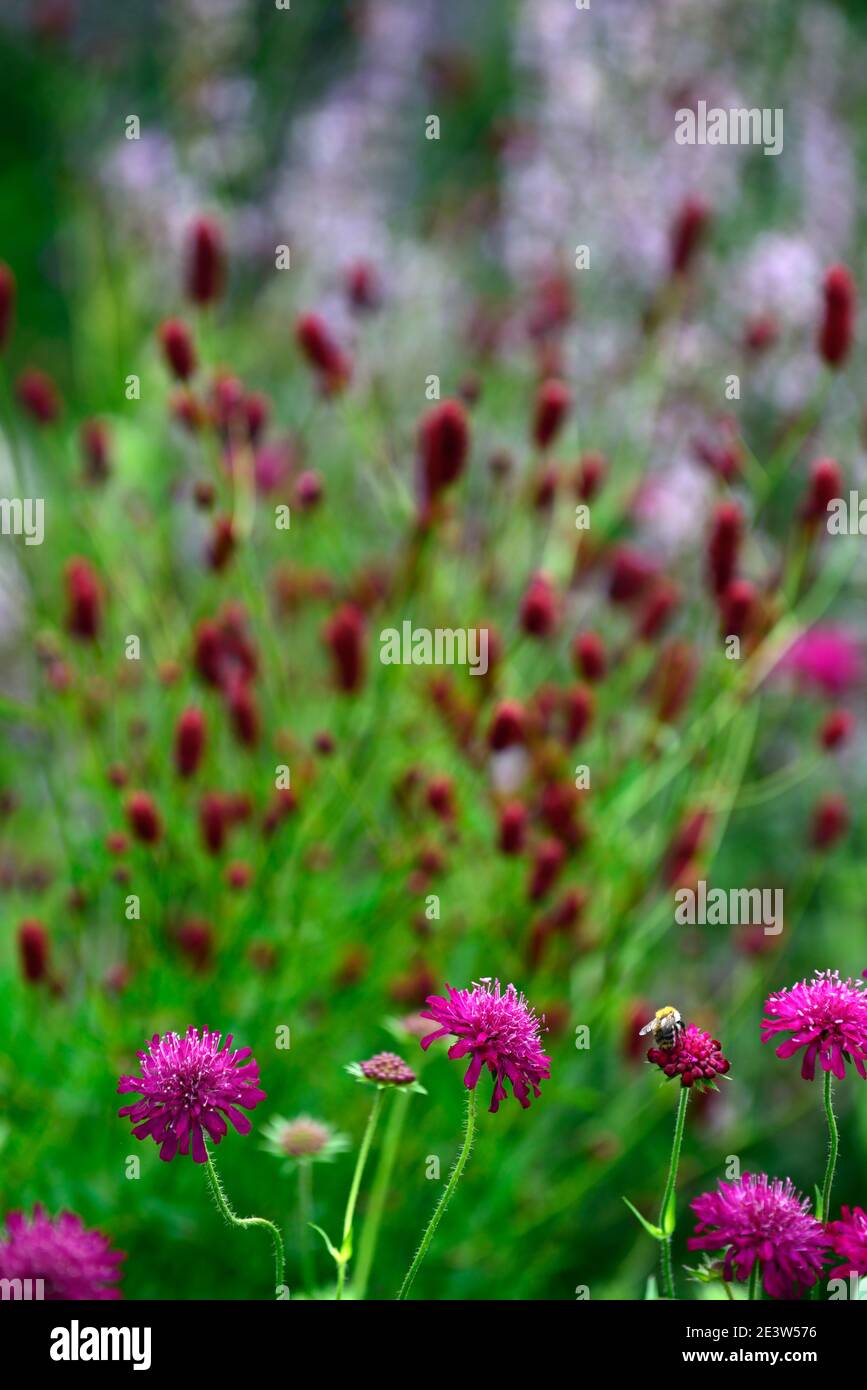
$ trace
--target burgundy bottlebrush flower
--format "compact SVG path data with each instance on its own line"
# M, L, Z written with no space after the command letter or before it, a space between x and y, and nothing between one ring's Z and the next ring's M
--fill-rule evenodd
M677 829L666 856L663 871L665 882L672 886L679 883L687 867L704 846L712 823L711 813L707 809L700 808L688 813Z
M261 719L255 694L248 681L235 680L227 693L228 709L234 734L238 742L247 747L255 747L259 742L261 727Z
M840 366L848 355L852 344L856 306L856 294L854 282L848 269L840 264L829 267L823 282L824 310L819 336L819 351L826 363L835 368Z
M42 1297L47 1301L117 1300L121 1296L117 1284L120 1278L119 1266L126 1254L112 1249L108 1238L98 1231L87 1229L79 1217L67 1211L52 1219L38 1203L29 1219L21 1210L8 1214L0 1245L0 1280L44 1280Z
M225 270L225 254L223 233L218 223L210 217L200 217L195 220L188 232L186 274L187 293L193 302L200 305L206 305L220 297L223 289Z
M765 1003L766 1016L761 1022L761 1039L763 1044L786 1032L791 1035L776 1048L776 1055L785 1059L804 1049L801 1075L806 1079L814 1080L817 1057L825 1072L830 1072L839 1079L845 1078L845 1063L853 1065L862 1079L867 1079L867 988L863 979L842 981L837 970L815 971L815 977L771 994Z
M545 573L537 572L531 578L521 601L520 610L520 620L522 628L527 634L537 637L545 637L551 634L556 626L559 614L559 607L556 592L551 581Z
M345 276L346 293L351 307L358 312L371 312L381 307L383 296L381 280L376 269L369 261L357 260L348 267Z
M494 711L488 733L488 744L491 750L498 752L525 741L526 733L526 717L523 705L516 700L503 700Z
M839 628L817 626L800 634L785 652L776 668L779 673L792 673L798 681L827 695L840 696L853 687L860 679L862 668L862 658L860 642L854 634Z
M845 797L838 793L829 793L819 798L813 809L810 827L810 844L817 850L823 851L832 848L847 832L850 820L849 808Z
M867 1214L860 1206L852 1209L844 1205L841 1209L841 1220L827 1222L826 1231L835 1255L841 1259L842 1263L831 1270L828 1277L847 1279L853 1274L860 1278L867 1277Z
M643 641L653 641L664 629L680 604L681 596L678 586L672 580L662 577L653 586L636 623L636 636Z
M533 441L539 449L546 449L559 432L568 415L572 405L572 395L565 383L556 379L550 379L541 383L537 390L534 408L532 431Z
M17 934L19 952L23 976L30 983L36 984L46 979L48 974L49 948L49 939L46 926L36 918L28 918L20 922Z
M657 571L653 561L631 546L621 544L612 551L609 584L609 597L612 602L618 604L628 604L643 596L656 576Z
M162 838L162 820L153 798L145 791L134 791L128 797L125 806L127 820L134 837L142 843L153 844Z
M350 358L339 345L325 321L319 314L305 313L297 318L295 330L296 341L305 359L318 375L323 390L328 394L335 394L344 388L351 378L352 366Z
M216 855L220 854L225 844L226 838L232 823L231 807L227 798L219 792L207 792L201 797L198 810L199 828L203 844L209 853Z
M756 611L758 596L754 585L745 579L733 579L726 588L720 598L720 629L723 636L733 636L742 637L749 628Z
M604 455L595 451L588 451L580 459L574 482L575 492L580 502L589 503L595 498L604 480L607 469L607 461Z
M241 1135L250 1132L251 1121L238 1107L251 1110L267 1097L259 1087L259 1070L249 1048L231 1050L232 1034L221 1043L222 1033L190 1027L183 1038L172 1032L154 1036L146 1051L138 1053L141 1075L123 1075L118 1082L118 1093L140 1093L143 1098L121 1109L118 1114L131 1120L133 1136L141 1141L150 1135L160 1147L160 1159L168 1162L177 1155L191 1155L196 1163L204 1163L208 1157L203 1129L216 1146L227 1133L227 1120Z
M721 1052L721 1044L705 1031L691 1023L677 1034L672 1046L667 1048L653 1047L647 1053L648 1062L657 1065L670 1080L679 1075L682 1087L690 1087L696 1084L701 1088L714 1082L716 1076L726 1074L730 1068L730 1063Z
M111 447L111 436L106 424L96 419L89 419L82 423L79 433L80 446L84 467L83 472L85 481L90 484L100 484L106 481L111 471L110 451Z
M245 614L238 604L229 604L220 612L215 620L204 620L196 627L194 661L199 675L210 685L225 690L229 690L237 679L252 680L257 673L258 663L256 650L247 632Z
M462 402L452 399L447 399L431 407L422 417L418 425L417 442L420 473L420 489L423 503L428 504L460 477L465 467L470 445L469 421Z
M445 775L437 775L430 779L425 789L425 797L427 804L433 813L440 819L446 822L453 820L455 815L454 786L452 779Z
M363 682L365 670L365 655L366 625L363 612L355 605L347 603L337 610L325 626L324 640L331 653L334 678L337 687L347 693L357 692Z
M162 322L158 330L158 338L166 363L175 377L182 381L187 381L196 371L197 361L195 348L191 331L183 321L172 317Z
M839 709L828 713L820 729L819 740L822 747L830 751L842 746L850 740L855 728L855 717L849 710Z
M684 275L689 268L704 236L710 220L710 210L704 201L695 197L688 197L679 209L672 227L670 240L671 244L670 256L672 272L676 275Z
M244 394L243 411L245 417L248 437L251 443L256 444L266 429L271 413L271 405L267 396L263 393L258 391Z
M227 514L215 517L206 548L206 560L211 569L217 572L224 570L234 554L237 544L237 536L233 517Z
M7 264L0 262L0 353L4 350L10 337L14 317L16 297L16 282L14 274Z
M410 1085L416 1081L416 1075L403 1059L397 1054L385 1051L375 1055L369 1059L359 1063L358 1068L365 1079L382 1086L399 1086Z
M550 1059L542 1050L540 1033L543 1023L512 983L502 993L499 980L485 980L469 989L457 990L446 984L447 997L430 995L421 1014L439 1027L420 1041L425 1051L435 1040L451 1034L458 1039L447 1051L451 1059L471 1057L464 1081L468 1090L475 1087L485 1065L495 1080L490 1111L496 1113L501 1102L509 1097L504 1083L510 1080L515 1097L525 1110L530 1105L529 1089L538 1099L541 1081L550 1077Z
M652 680L652 691L658 719L663 723L674 723L682 713L691 695L695 682L698 664L695 650L687 641L673 640L661 649Z
M37 369L27 369L20 374L16 382L16 392L20 406L38 424L45 425L54 423L60 416L62 407L60 398L54 383L47 374Z
M573 659L576 666L587 681L594 682L601 680L606 675L607 665L605 647L601 637L596 632L586 631L576 635L573 644Z
M743 513L735 502L723 502L714 510L708 547L708 563L711 582L714 593L718 595L722 594L734 578L743 530Z
M842 497L845 485L842 471L838 463L833 458L821 458L811 464L809 486L802 510L804 521L811 524L824 523L827 519L829 502Z
M565 738L570 745L580 739L588 729L593 717L594 705L592 692L586 687L578 685L571 688L564 694Z
M187 919L178 926L176 933L176 939L181 950L195 970L200 973L208 972L213 961L214 938L213 929L207 920L197 917L192 917Z
M67 605L66 626L71 635L83 641L94 641L99 634L102 606L102 592L100 582L94 569L86 559L74 556L67 564L65 571L65 581Z
M198 768L204 752L206 737L206 725L204 715L199 708L191 706L181 712L175 728L174 753L175 766L180 776L186 778L193 776Z
M503 854L512 855L521 853L525 844L529 816L527 809L522 802L513 801L505 804L500 810L499 819L498 846Z
M566 853L565 848L559 839L551 838L542 841L537 847L534 853L528 890L529 900L535 902L541 900L550 890L562 869Z
M819 1222L810 1214L808 1201L796 1191L790 1180L771 1179L765 1174L753 1175L745 1172L735 1183L718 1182L718 1191L703 1194L690 1203L698 1218L695 1236L687 1240L690 1250L725 1251L723 1269L725 1280L747 1281L757 1259L760 1263L764 1290L770 1298L795 1299L815 1284L827 1253L828 1240Z

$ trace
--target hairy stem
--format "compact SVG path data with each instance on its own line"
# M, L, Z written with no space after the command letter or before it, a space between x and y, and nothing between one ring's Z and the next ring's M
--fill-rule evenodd
M353 1226L354 1214L361 1182L381 1108L382 1098L382 1090L377 1088L356 1163L344 1218L341 1251L341 1258L338 1263L337 1284L335 1299L341 1302L343 1293L349 1254L349 1244Z
M475 1087L467 1091L467 1102L465 1132L463 1145L438 1204L425 1231L418 1249L398 1294L398 1300L406 1299L438 1226L464 1168L472 1146L475 1122Z
M260 1227L268 1231L272 1239L275 1263L275 1294L283 1287L285 1282L285 1255L282 1237L276 1225L264 1218L252 1217L240 1218L232 1209L213 1161L210 1150L207 1150L206 1172L216 1204L227 1223L237 1228L245 1229L253 1227Z
M660 1210L659 1225L664 1234L661 1244L661 1259L663 1291L666 1298L674 1300L676 1296L674 1282L672 1258L672 1238L675 1227L674 1199L689 1093L689 1088L681 1085L675 1126L675 1130L668 1176Z

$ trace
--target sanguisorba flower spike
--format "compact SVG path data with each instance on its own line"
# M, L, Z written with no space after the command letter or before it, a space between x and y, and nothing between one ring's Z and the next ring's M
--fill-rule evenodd
M867 987L862 979L842 981L837 971L815 971L815 977L774 993L767 999L761 1027L761 1042L775 1040L782 1034L790 1034L776 1048L777 1056L786 1059L804 1049L801 1072L803 1079L813 1081L817 1058L824 1072L824 1104L829 1132L829 1149L820 1207L816 1212L818 1220L827 1219L839 1144L837 1125L833 1109L832 1078L845 1079L847 1064L853 1066L862 1079L867 1079Z
M239 1218L229 1204L206 1140L217 1146L228 1132L227 1120L241 1134L248 1134L252 1123L242 1110L251 1110L267 1097L259 1086L259 1070L249 1048L231 1050L232 1036L190 1026L183 1038L176 1033L156 1034L145 1051L138 1053L141 1075L123 1075L118 1082L118 1093L139 1093L143 1098L121 1109L118 1115L131 1119L134 1137L141 1140L151 1136L160 1147L160 1158L167 1162L178 1156L191 1155L195 1163L204 1164L215 1202L228 1223L243 1230L257 1225L269 1231L274 1248L277 1291L283 1288L285 1261L282 1237L276 1225L261 1217Z
M456 990L446 985L447 997L429 995L421 1017L430 1019L439 1026L420 1041L424 1050L439 1038L450 1035L457 1039L447 1051L450 1059L470 1058L464 1081L468 1093L464 1143L397 1297L406 1298L464 1168L472 1146L475 1123L475 1091L484 1067L495 1079L489 1112L496 1113L502 1100L509 1098L504 1082L509 1082L515 1097L524 1110L530 1106L529 1091L539 1098L541 1081L550 1077L551 1060L542 1050L541 1033L544 1023L512 983L502 992L499 980L484 979L469 989Z

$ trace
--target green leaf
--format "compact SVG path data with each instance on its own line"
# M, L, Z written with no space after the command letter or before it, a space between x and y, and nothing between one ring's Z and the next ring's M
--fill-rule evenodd
M335 1263L339 1264L343 1262L343 1257L332 1243L324 1230L313 1223L308 1223L311 1229L317 1232L322 1238L330 1255L334 1259Z
M622 1199L626 1205L649 1235L653 1238L659 1241L664 1240L664 1232L657 1226L647 1221L632 1203L625 1196Z
M815 1199L814 1207L815 1219L821 1222L823 1219L823 1194L817 1183L814 1187Z

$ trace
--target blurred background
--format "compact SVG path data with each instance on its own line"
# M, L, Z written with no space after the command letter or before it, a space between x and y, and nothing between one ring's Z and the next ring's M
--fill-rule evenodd
M856 978L867 966L864 912L863 556L854 537L798 551L795 539L812 461L833 455L853 489L865 479L863 347L831 382L815 346L825 268L842 260L864 286L867 10L852 1L595 0L585 13L564 0L273 4L265 0L176 0L122 7L99 0L7 0L0 23L0 255L17 277L16 331L4 358L2 491L11 496L12 464L47 506L43 548L0 538L0 1214L35 1202L76 1211L126 1251L127 1298L267 1297L268 1250L220 1225L198 1168L131 1142L113 1091L149 1035L193 1023L232 1032L257 1055L267 1096L247 1140L231 1134L218 1154L235 1207L285 1222L293 1298L300 1280L295 1178L260 1146L272 1115L317 1115L359 1143L370 1098L342 1069L387 1046L418 1062L417 1041L393 1025L434 992L487 976L513 979L547 1017L553 1076L527 1114L511 1102L480 1121L475 1153L417 1284L417 1297L476 1299L642 1298L656 1254L620 1197L656 1219L677 1097L644 1062L637 1031L664 1002L711 1030L732 1062L730 1079L689 1108L675 1264L687 1264L688 1201L722 1177L729 1156L813 1192L826 1155L820 1089L758 1041L767 993L829 966ZM179 426L154 333L165 316L187 315L182 264L191 220L212 216L226 236L227 294L194 324L203 364L267 395L271 411L250 552L224 574L202 563L211 520L192 498L209 465L196 434ZM713 507L732 494L750 521L744 564L769 616L831 634L832 655L806 657L742 693L720 649L705 560ZM463 1068L432 1049L410 1105L367 1296L393 1297L435 1198L428 1157L447 1171L459 1140ZM415 431L431 373L472 411L472 463L421 583L408 598L397 582L413 525ZM498 698L520 699L544 725L545 690L574 682L571 636L592 626L611 655L586 745L551 755L540 736L530 768L487 756L484 734ZM679 658L635 648L629 619L605 597L606 548L626 540L679 583L678 632L692 674L670 720L653 703ZM191 663L196 624L240 601L259 657L262 735L254 752L234 735ZM378 632L406 617L430 624L496 623L505 655L484 693L461 671L433 689L429 673L378 665ZM719 887L783 887L785 931L673 926L671 846L698 809L709 813L686 861ZM575 761L589 765L594 785L561 836L568 858L554 896L539 904L526 889L530 861L499 854L496 822L504 794L524 797L544 835L547 786L571 787ZM784 109L784 152L675 144L674 112L696 103ZM333 691L320 629L337 603L349 597L368 613L371 644L367 685L351 702ZM294 324L314 310L353 354L353 384L339 401L324 399L297 351ZM63 630L63 568L78 553L97 566L107 593L105 628L96 646L76 645ZM842 1144L836 1199L864 1204L867 1105L854 1072L838 1089ZM168 831L159 853L133 843L119 857L107 838L126 829L116 768L157 797ZM573 474L590 451L606 458L609 481L593 519L601 554L575 558ZM528 434L536 381L552 373L569 383L575 409L546 464ZM201 702L214 728L199 788L172 777L172 733L181 708ZM196 801L202 786L248 798L255 809L218 857L200 843ZM549 570L564 599L559 641L534 645L516 616L531 573ZM11 399L19 372L34 365L52 377L64 408L46 431L25 420ZM315 1220L336 1238L352 1169L351 1151L315 1169ZM22 979L15 932L26 918L45 924L52 972L37 988ZM110 431L112 475L102 488L82 477L80 426L95 417ZM299 804L271 839L259 830L278 762L290 764ZM702 208L701 258L671 291L677 230L687 208ZM826 848L814 828L821 796L846 805L847 834ZM844 753L822 748L822 720L842 706L856 721ZM447 776L455 810L432 814L419 787ZM298 476L313 469L324 487L322 506L299 506ZM268 509L285 498L294 506L289 540L274 532ZM248 892L226 889L228 860L252 866ZM316 1250L316 1289L330 1297L325 1247ZM127 634L141 635L143 661L123 660ZM129 893L142 896L142 922L124 920ZM337 758L318 756L321 730L334 737ZM727 374L740 375L741 399L725 400ZM131 1149L143 1162L138 1180L124 1177ZM274 271L283 244L292 269Z

